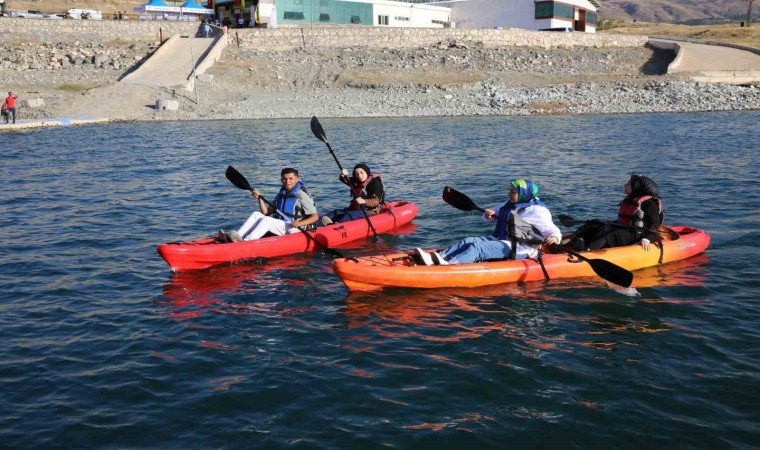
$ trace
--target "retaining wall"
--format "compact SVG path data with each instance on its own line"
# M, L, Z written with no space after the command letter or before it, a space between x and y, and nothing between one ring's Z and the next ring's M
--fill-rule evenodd
M199 22L144 21L137 20L119 21L101 20L50 20L0 17L0 42L30 42L34 43L51 42L83 42L104 43L117 40L129 41L157 42L162 33L164 41L174 34L190 35L194 36L199 27Z
M492 48L513 46L549 48L596 47L639 47L646 44L647 36L616 35L600 33L582 33L542 32L511 29L434 29L343 26L308 26L299 28L292 27L273 29L262 28L248 29L231 29L228 35L230 45L263 50L282 50L303 47L317 48L326 47L412 48L432 45L442 41L481 42L484 46ZM0 18L0 38L4 41L37 42L64 42L77 41L106 42L115 40L130 41L157 41L161 29L164 40L174 34L195 35L199 22L142 21L42 20L7 18Z
M556 48L589 47L640 47L647 43L647 36L575 33L543 32L512 29L422 29L366 27L305 27L299 28L265 29L232 29L229 33L230 45L263 50L280 50L301 47L359 47L382 48L412 48L433 45L443 41L447 42L456 41L461 43L480 42L486 47L492 48L516 46L525 47Z

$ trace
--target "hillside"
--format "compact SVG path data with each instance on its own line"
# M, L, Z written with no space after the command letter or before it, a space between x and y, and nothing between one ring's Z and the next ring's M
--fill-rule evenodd
M685 23L701 24L706 23L722 23L728 21L738 21L745 20L747 5L747 0L598 0L601 6L600 11L600 19L613 19L634 20L646 22ZM98 9L107 14L117 11L126 11L131 14L134 7L147 2L141 0L7 0L11 9L36 9L53 13L62 12L70 8ZM179 5L181 1L166 0L170 5L174 4Z
M634 20L646 22L685 23L695 24L733 22L744 21L748 4L746 0L601 0L600 19L615 19Z

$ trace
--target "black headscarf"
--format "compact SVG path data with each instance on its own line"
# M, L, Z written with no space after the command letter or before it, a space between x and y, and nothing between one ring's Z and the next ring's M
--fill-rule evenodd
M359 163L354 166L353 170L351 175L353 176L356 169L359 168L363 169L367 175L368 176L372 175L370 169L368 165L364 163Z
M646 176L635 174L631 176L629 181L631 188L631 197L636 198L647 195L658 197L658 186L654 180Z

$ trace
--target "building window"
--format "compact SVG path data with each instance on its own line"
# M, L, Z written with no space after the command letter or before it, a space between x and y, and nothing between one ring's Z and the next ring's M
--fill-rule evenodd
M361 20L360 16L356 15L352 15L350 19L350 23L353 24L360 24L361 22Z
M378 25L388 25L389 23L389 16L385 15L378 15Z
M285 11L283 16L284 20L303 20L305 19L304 14L303 12L295 12Z
M535 18L538 19L557 18L561 18L573 20L575 11L574 6L562 3L551 1L535 2Z
M535 18L538 19L552 18L554 10L554 2L536 2L535 5Z
M554 6L554 18L564 18L568 19L573 20L575 16L574 13L575 13L574 6L561 3L556 3L555 1Z
M430 21L434 24L446 26L448 23L449 22L438 20L432 20Z
M330 15L325 13L320 13L319 21L322 22L329 22L330 20Z
M587 23L596 25L598 21L598 17L597 13L589 11L587 14Z
M329 7L330 5L330 0L320 0L320 6L323 7Z
M410 21L410 17L397 16L393 18L396 19L394 20L401 22L408 22Z

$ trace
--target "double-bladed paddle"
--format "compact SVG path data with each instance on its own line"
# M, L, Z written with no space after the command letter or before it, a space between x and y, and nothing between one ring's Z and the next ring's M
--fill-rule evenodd
M630 287L633 280L633 274L629 271L615 264L605 260L599 259L589 259L578 253L554 243L551 247L556 251L566 252L589 264L594 272L600 277L614 284L625 287ZM477 211L485 213L485 210L477 205L466 195L450 187L446 186L443 191L443 200L447 203L456 208L465 211Z
M313 116L310 124L313 134L321 141L325 143L330 153L338 166L340 171L342 172L343 168L327 139L325 132L316 116ZM362 212L373 234L376 241L379 240L378 234L375 229L363 205L359 205Z
M614 227L634 229L656 233L663 238L666 238L672 241L678 240L680 236L676 231L668 227L660 225L660 226L650 228L634 226L635 225L626 225L613 222L603 222L603 223ZM568 215L560 214L558 218L563 226L568 227L585 223L588 221L577 220Z
M229 181L238 188L244 190L252 191L254 190L246 178L232 166L228 166L225 174ZM303 233L308 239L312 241L325 252L333 256L341 258L347 258L337 250L327 247L318 241L314 236L302 229L297 227L297 229ZM278 210L276 206L262 196L258 196L271 208L284 216L284 214Z

